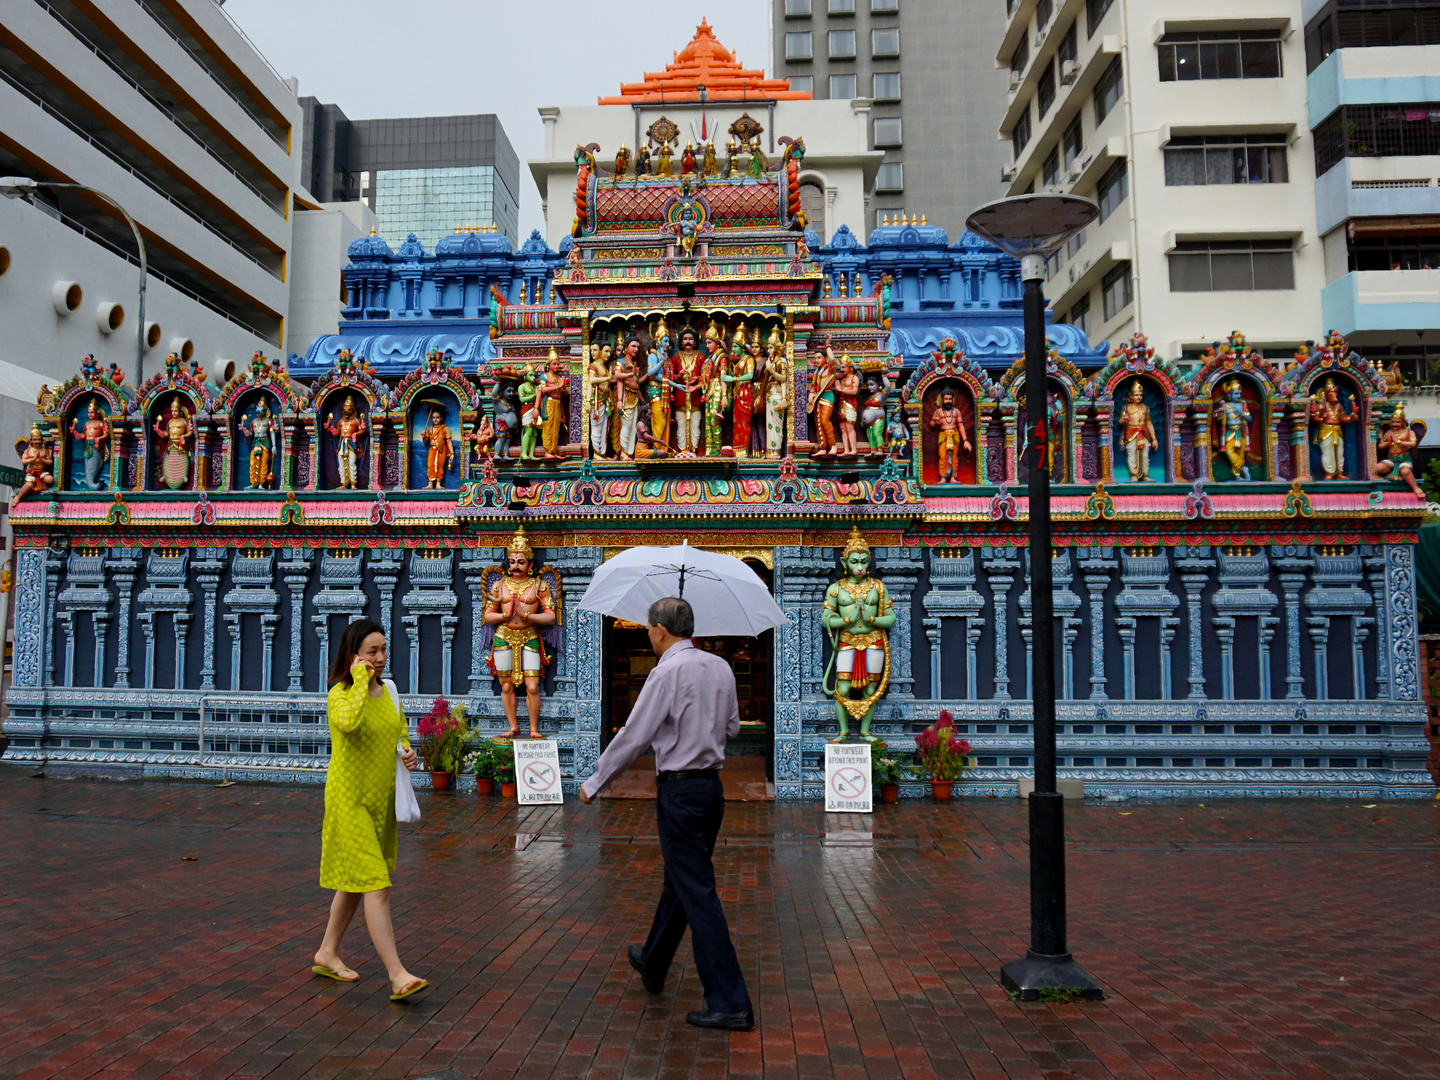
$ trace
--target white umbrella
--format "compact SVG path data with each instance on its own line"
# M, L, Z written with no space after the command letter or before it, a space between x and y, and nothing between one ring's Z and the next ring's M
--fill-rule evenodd
M649 608L658 599L677 596L689 601L695 615L695 636L755 636L765 630L789 624L789 619L776 604L763 580L739 558L688 546L688 542L680 546L664 547L643 546L626 549L601 566L596 572L578 607L642 625L647 624Z

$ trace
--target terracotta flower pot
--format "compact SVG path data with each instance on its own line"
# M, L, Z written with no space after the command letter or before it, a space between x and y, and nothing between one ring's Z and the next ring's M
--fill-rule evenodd
M493 778L487 777L476 777L476 783L477 795L491 795L493 792L493 787L494 783Z
M443 771L431 770L429 774L431 779L432 790L437 791L443 791L449 789L451 782L451 774L447 771Z
M899 788L899 784L882 784L880 787L881 803L898 803Z
M510 782L500 781L499 784L501 796L505 798L514 798L516 794L516 783L512 781Z
M954 781L940 781L932 780L932 797L935 802L948 802L951 798Z

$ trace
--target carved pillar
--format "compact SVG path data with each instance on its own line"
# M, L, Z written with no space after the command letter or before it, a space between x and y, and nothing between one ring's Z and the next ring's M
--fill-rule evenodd
M140 568L139 557L131 554L119 554L121 549L111 549L109 560L112 576L117 588L118 600L116 620L117 644L114 687L127 689L130 685L130 639L131 611L133 590Z
M966 617L965 622L967 689L966 699L972 701L978 700L978 664L977 659L978 647L983 631L983 623L978 619Z
M112 616L110 612L102 610L92 611L92 622L95 641L95 646L93 683L94 687L102 687L106 685L105 661L108 632L108 625Z
M290 598L289 637L289 664L287 690L291 692L303 692L304 663L303 658L304 611L305 589L308 581L313 553L311 549L300 547L284 549L279 566ZM323 652L321 658L322 669L326 666ZM322 676L318 683L323 684L325 680ZM317 685L317 689L323 689L323 685Z
M1215 634L1221 648L1221 700L1234 700L1234 660L1233 647L1235 627L1234 616L1216 616L1212 620Z
M1257 617L1259 672L1259 695L1261 700L1268 700L1272 698L1271 644L1280 621L1279 616L1262 615Z
M1279 571L1278 578L1284 594L1286 634L1286 700L1304 700L1303 672L1301 661L1301 621L1299 595L1313 565L1313 559L1300 553L1304 549L1276 546L1272 548L1273 564Z
M60 629L60 635L62 686L74 686L73 662L74 656L75 624L76 610L68 609L57 613L56 622ZM53 676L49 682L53 686Z
M1114 620L1122 645L1123 663L1123 696L1125 700L1133 700L1135 695L1134 641L1136 626L1136 618L1118 615Z
M818 612L833 572L828 550L796 546L775 547L774 587L779 605L792 615L792 622L775 630L774 687L775 713L774 738L774 774L777 799L799 799L803 793L801 749L803 708L807 695L820 696L823 631L819 625Z
M1393 544L1384 546L1385 596L1388 617L1391 623L1389 647L1386 653L1390 666L1389 689L1391 700L1414 701L1420 699L1418 647L1418 628L1413 544Z
M392 637L394 595L402 564L403 550L396 548L371 549L369 556L369 572L380 593L381 616L380 623L388 639ZM383 674L385 678L392 678L392 650L387 650L386 665ZM418 692L418 685L412 681L410 693ZM450 666L447 656L446 671L447 680Z
M1367 694L1364 649L1364 643L1375 620L1361 615L1352 615L1352 660L1353 696L1354 700L1366 700Z
M877 550L878 573L884 582L897 616L895 625L890 632L891 669L888 696L893 702L910 701L914 699L913 682L912 602L917 578L921 570L921 548L893 547Z
M282 617L277 613L262 613L260 617L262 640L262 666L261 691L268 693L273 691L273 673L274 639Z
M230 690L239 690L241 686L241 613L237 611L227 610L222 617L229 630L231 641L231 657Z
M57 610L56 603L60 574L65 564L64 555L67 541L61 540L48 547L46 553L44 583L46 600L45 611L52 612ZM44 685L49 686L55 685L55 659L53 638L42 631L42 638L45 661L44 672Z
M193 616L188 612L178 610L171 613L176 642L174 689L181 690L185 689L186 648L189 625Z
M442 694L448 698L452 693L452 670L453 642L459 618L453 614L441 615L442 647Z
M1063 620L1062 638L1063 642L1063 678L1062 699L1069 700L1074 699L1074 644L1078 637L1078 631L1081 620L1073 616L1065 616Z
M1203 656L1204 640L1201 595L1209 579L1209 572L1215 565L1214 560L1204 557L1210 552L1207 547L1177 549L1175 565L1181 572L1180 578L1186 594L1188 670L1188 699L1201 700L1206 699Z
M148 690L154 688L155 657L155 621L159 612L153 609L148 609L141 612L137 617L143 631L145 640L144 647L143 687Z
M1312 646L1315 675L1315 691L1313 696L1315 700L1328 700L1328 670L1327 659L1329 628L1329 618L1325 616L1308 616L1305 621L1308 625Z
M490 562L490 553L488 549L475 548L463 550L461 570L471 597L471 635L470 696L491 697L491 677L482 645L481 636L483 624L484 597L481 576ZM567 610L574 613L572 618L579 616L579 612L567 606Z
M389 418L379 411L380 407L378 402L370 413L369 436L371 440L370 461L370 488L375 491L383 490L384 464L384 433ZM412 684L412 692L415 692L414 687L418 684ZM402 477L401 487L403 488L404 482Z
M216 684L215 650L216 636L216 593L224 568L223 554L215 549L203 549L196 554L204 556L193 561L197 582L202 589L203 601L203 623L201 685L202 690L214 689Z
M930 650L930 700L937 700L941 699L941 654L942 632L941 618L927 618L922 619L922 624Z
M1390 685L1391 663L1389 655L1391 635L1389 600L1386 570L1385 547L1376 547L1374 555L1365 558L1366 575L1370 582L1372 595L1377 603L1376 635L1377 641L1376 699L1386 700L1391 698Z
M1104 595L1110 581L1111 573L1118 565L1118 561L1110 557L1113 549L1106 547L1087 549L1080 554L1079 562L1088 596L1090 611L1090 634L1091 658L1089 679L1091 686L1089 697L1092 701L1107 699L1105 667L1105 630Z
M1012 547L997 549L981 549L982 560L994 598L992 624L994 636L995 670L995 699L1010 700L1008 660L1008 627L1010 619L1008 595L1020 566L1017 549Z
M15 552L14 627L14 643L12 659L12 686L33 688L42 685L45 647L49 612L54 611L47 604L45 560L47 552L38 548L21 548Z
M1171 646L1181 619L1171 616L1161 616L1160 621L1161 663L1161 688L1160 699L1171 700L1173 696L1172 683L1172 665Z

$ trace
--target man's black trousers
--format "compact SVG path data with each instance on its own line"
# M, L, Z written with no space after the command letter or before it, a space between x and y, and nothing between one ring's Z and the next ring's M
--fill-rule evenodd
M664 887L642 955L647 978L664 978L688 924L691 932L695 961L708 1008L718 1012L733 1013L748 1011L752 1006L716 890L712 854L724 814L723 784L718 776L673 780L657 785L657 823L664 864Z

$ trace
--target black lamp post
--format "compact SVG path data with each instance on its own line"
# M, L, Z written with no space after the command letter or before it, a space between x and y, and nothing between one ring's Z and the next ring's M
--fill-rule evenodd
M1024 429L1028 434L1028 529L1031 597L1034 743L1034 789L1029 798L1031 894L1031 944L1025 956L1002 966L1001 985L1025 1000L1036 1000L1043 988L1067 990L1089 999L1102 997L1101 987L1074 961L1067 947L1063 801L1056 784L1055 655L1053 632L1052 537L1049 506L1051 461L1048 453L1045 300L1042 289L1045 261L1099 214L1095 201L1062 193L1011 197L985 204L968 217L968 229L1020 260L1024 288L1025 392Z

